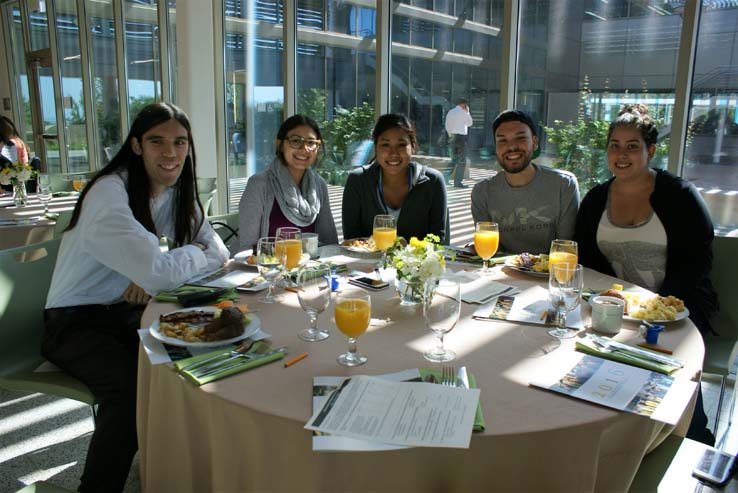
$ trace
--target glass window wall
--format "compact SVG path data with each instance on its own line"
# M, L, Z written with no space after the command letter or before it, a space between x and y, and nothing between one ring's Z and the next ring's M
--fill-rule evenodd
M699 30L692 87L690 114L684 162L683 175L697 186L706 202L714 223L718 229L726 232L738 229L738 142L738 40L738 6L716 2L703 2Z
M594 185L608 177L604 154L607 126L623 105L638 102L647 104L660 123L661 130L657 153L652 165L666 168L671 119L674 103L675 74L682 24L681 10L672 2L662 1L611 0L606 3L598 0L522 0L521 7L520 48L518 71L517 107L529 112L540 125L542 154L536 162L570 170L577 175L582 196Z
M298 0L297 5L297 75L296 80L297 112L307 115L318 121L325 141L325 155L318 170L330 184L343 184L351 167L365 164L371 157L370 135L374 124L375 77L376 61L375 52L376 10L358 2L346 2L339 0Z
M159 50L160 45L157 9L159 0L126 0L124 3L126 68L128 80L129 117L131 122L145 105L161 99L162 92L161 85Z

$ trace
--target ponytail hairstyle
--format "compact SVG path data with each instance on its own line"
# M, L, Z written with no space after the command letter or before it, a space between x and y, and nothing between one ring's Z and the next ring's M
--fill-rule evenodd
M143 135L154 127L175 118L186 130L189 144L189 152L184 162L181 174L174 186L173 209L175 231L174 246L181 246L191 243L204 222L204 209L199 199L196 178L196 157L190 122L186 114L175 105L165 102L158 102L147 105L139 112L132 124L128 135L121 148L109 163L95 175L82 192L76 205L69 225L65 231L69 231L76 226L86 196L89 191L101 177L117 173L127 172L127 189L129 204L135 219L154 235L158 236L150 210L151 186L142 157L133 151L132 139L136 138L138 142L143 142Z

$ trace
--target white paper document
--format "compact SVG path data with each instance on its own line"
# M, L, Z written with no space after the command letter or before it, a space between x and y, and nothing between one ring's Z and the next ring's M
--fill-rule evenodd
M553 309L548 300L548 293L546 289L540 286L534 286L514 296L502 295L478 307L473 314L473 318L481 320L502 320L525 323L535 325L550 325L555 324ZM567 313L566 320L566 326L570 328L583 329L583 324L581 314L581 302L575 309Z
M513 286L508 285L496 282L475 272L468 272L463 271L445 275L445 277L453 280L459 282L461 289L461 300L467 303L486 303L501 295L512 295L516 294L520 291Z
M247 283L258 276L258 273L253 270L250 271L238 269L232 269L225 267L198 279L193 280L188 283L211 287L222 288L235 287L243 285Z
M479 398L479 389L469 389L437 385L430 383L394 382L375 377L357 376L346 380L342 386L331 395L322 408L317 409L306 425L307 429L370 441L400 445L434 447L468 448Z

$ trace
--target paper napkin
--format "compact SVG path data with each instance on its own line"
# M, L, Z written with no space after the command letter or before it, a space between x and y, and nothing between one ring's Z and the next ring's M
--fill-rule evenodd
M588 354L600 357L601 358L616 361L625 364L669 375L679 369L679 368L660 363L642 356L632 353L621 351L606 352L599 349L590 341L586 339L576 340L576 350ZM659 353L653 352L658 355ZM646 348L644 351L648 351Z
M520 291L513 286L500 283L491 280L474 272L459 272L448 276L449 278L459 282L461 286L461 300L467 303L477 303L479 304L488 302L501 295L514 295Z
M442 379L442 370L429 368L419 368L418 370L423 380L424 381L432 375L436 382L440 383ZM480 402L477 407L473 428L473 431L480 432L485 430L486 426ZM470 388L478 388L474 374L468 371L467 374Z
M230 354L233 348L232 346L196 356L190 358L179 360L173 363L178 372L196 385L201 385L227 377L231 375L245 371L282 359L286 352L280 352L267 356L257 356L271 353L274 349L264 342L255 342L247 354L256 355L254 359L241 358L224 364L225 369L233 364L240 363L236 366L220 372L212 373L203 377L197 377L187 371L181 369L208 358L221 354L225 357ZM193 369L196 373L198 368Z

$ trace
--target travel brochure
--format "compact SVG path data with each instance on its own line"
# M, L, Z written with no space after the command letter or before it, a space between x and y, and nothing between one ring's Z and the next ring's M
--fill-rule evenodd
M468 448L479 400L480 390L445 386L420 381L420 372L416 369L380 377L358 376L345 379L341 377L318 377L314 378L313 397L314 413L304 428L318 432L313 438L313 450L343 450L347 451L390 450L410 446Z
M515 295L501 295L479 306L473 314L473 318L480 320L495 321L503 321L550 326L555 325L555 314L551 305L548 300L548 293L546 289L540 286L535 286ZM582 329L581 302L576 308L566 315L566 324L568 328Z
M643 369L589 355L582 355L574 366L557 373L547 373L548 377L542 375L539 379L529 382L532 385L611 408L629 412L675 426L693 395L697 384L687 379L679 379L657 372Z

